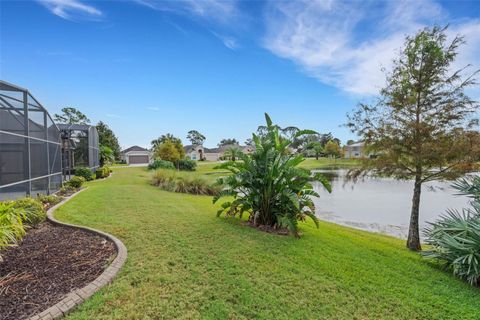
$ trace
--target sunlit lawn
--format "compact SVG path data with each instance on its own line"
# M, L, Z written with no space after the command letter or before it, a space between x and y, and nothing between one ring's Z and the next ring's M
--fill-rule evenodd
M97 228L116 235L127 245L129 257L126 264L114 282L96 294L76 311L69 315L67 319L480 319L480 290L471 288L434 265L425 261L417 254L405 250L403 241L322 222L318 230L310 223L300 225L304 237L298 240L293 237L270 235L242 225L236 220L216 217L211 197L169 193L149 185L149 172L144 168L114 169L114 175L110 179L90 183L89 188L57 211L56 216L62 220ZM198 174L208 174L214 164L199 165Z

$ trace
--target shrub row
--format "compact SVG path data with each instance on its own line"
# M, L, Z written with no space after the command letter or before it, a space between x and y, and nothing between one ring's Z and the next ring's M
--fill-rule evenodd
M111 171L109 167L105 166L98 168L95 173L96 177L96 179L99 179L106 178L110 175Z
M181 159L183 160L179 160L176 164L170 161L160 160L156 160L147 167L151 170L164 169L177 169L177 168L182 171L195 171L197 166L197 162L193 160L189 159Z
M210 185L203 179L199 177L191 177L179 176L175 171L171 170L157 170L154 174L151 181L152 185L156 186L163 190L167 191L192 194L199 195L216 195L220 191L220 187L215 185Z

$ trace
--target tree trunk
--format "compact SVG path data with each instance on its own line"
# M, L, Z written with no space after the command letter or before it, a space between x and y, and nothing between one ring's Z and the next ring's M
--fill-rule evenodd
M420 176L416 176L415 180L413 196L412 201L412 205L410 221L408 237L407 242L407 246L410 250L419 251L421 250L419 230L419 211L421 191L422 184Z

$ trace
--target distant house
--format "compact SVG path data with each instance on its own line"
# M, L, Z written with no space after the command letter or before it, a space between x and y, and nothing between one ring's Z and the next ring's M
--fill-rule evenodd
M149 164L152 157L152 152L147 149L137 146L133 146L131 147L126 149L121 152L121 158L128 164Z
M235 147L241 149L243 152L248 154L254 152L254 147L250 146L231 145L227 145L216 148L206 148L202 146L188 145L184 147L185 151L187 157L193 160L218 161L224 157L225 152L230 148Z
M365 146L364 142L358 142L350 145L346 145L344 148L344 157L347 158L360 158L367 157L370 155L369 154L365 152Z

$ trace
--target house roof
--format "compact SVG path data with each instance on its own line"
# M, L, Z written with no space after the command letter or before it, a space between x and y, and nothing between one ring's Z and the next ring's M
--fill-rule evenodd
M141 146L134 145L136 146L133 146L123 150L121 153L126 153L134 151L149 151L148 149L140 147Z
M366 144L363 142L358 142L345 146L348 147L362 147Z

